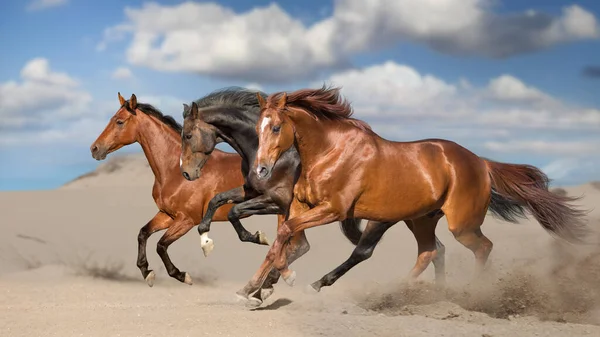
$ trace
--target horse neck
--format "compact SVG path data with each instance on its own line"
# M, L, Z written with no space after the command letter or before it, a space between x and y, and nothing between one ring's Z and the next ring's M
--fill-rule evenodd
M181 150L180 135L171 128L149 116L144 115L143 122L138 125L138 132L137 141L141 146L155 177L155 181L162 185L166 183L172 177L180 177L178 162Z
M206 122L218 128L219 136L238 153L246 164L252 163L256 156L258 145L258 136L255 129L258 118L258 114L254 114L249 111L241 109L229 108L225 109L216 109L209 111L205 118Z
M297 149L302 163L302 167L311 167L314 162L321 158L321 154L327 153L333 145L329 140L328 133L334 130L327 127L328 121L317 121L307 113L296 109L288 109L291 113L287 114L294 124L295 140L295 146Z

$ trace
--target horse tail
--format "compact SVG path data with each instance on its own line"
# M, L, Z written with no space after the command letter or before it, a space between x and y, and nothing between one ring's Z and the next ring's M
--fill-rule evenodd
M526 218L525 209L527 209L546 231L571 243L581 243L589 231L587 224L584 220L587 211L578 209L570 203L578 200L582 197L575 197L563 196L553 193L548 189L549 179L542 171L531 165L510 164L496 162L485 159L492 186L490 208L492 214L510 222L517 222L517 218Z
M357 245L362 235L362 230L361 232L360 226L362 219L348 218L340 222L340 227L342 231L345 236L353 245Z

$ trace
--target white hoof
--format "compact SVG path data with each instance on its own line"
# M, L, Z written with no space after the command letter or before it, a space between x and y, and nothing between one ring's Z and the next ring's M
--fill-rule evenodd
M265 289L261 289L260 292L260 296L263 301L265 300L273 294L274 290L274 288L267 288Z
M147 275L145 279L149 287L153 287L155 279L155 273L154 271L150 271L148 275Z
M258 230L258 235L260 244L266 245L270 246L270 243L267 237L263 232L259 231Z
M204 257L208 257L214 248L214 244L213 240L208 237L207 233L203 233L201 236L201 247L203 251Z
M263 301L257 298L250 296L251 297L246 297L246 296L236 292L236 296L239 301L244 303L246 307L254 308L260 306L263 302Z
M190 285L192 285L193 284L191 276L186 272L185 274L184 283Z
M284 278L282 274L282 277L287 284L292 287L293 285L294 287L296 276L296 272L294 271L289 271L285 277Z
M255 308L260 306L263 302L261 300L254 297L252 297L246 300L248 301L245 303L246 307L251 308Z

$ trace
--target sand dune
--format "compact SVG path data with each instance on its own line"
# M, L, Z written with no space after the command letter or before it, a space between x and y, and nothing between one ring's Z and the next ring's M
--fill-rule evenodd
M292 266L298 275L295 287L290 288L283 282L278 283L274 294L260 310L251 310L236 301L234 294L252 275L264 258L268 247L239 242L229 222L217 222L212 227L211 236L215 242L215 251L206 259L201 253L197 232L193 230L169 248L170 257L178 267L192 275L195 284L188 286L169 277L154 249L161 233L153 235L148 242L148 260L158 276L154 288L147 286L136 267L137 231L157 212L151 197L152 174L142 155L115 156L100 165L97 170L56 190L0 193L3 218L0 239L0 336L283 336L571 336L600 335L600 246L573 247L557 243L534 221L510 224L488 217L482 229L495 244L487 275L473 279L474 261L472 254L453 239L444 220L439 223L437 234L446 246L448 289L440 290L432 286L433 271L431 266L416 284L408 285L401 282L416 259L416 243L404 224L398 224L387 233L371 259L357 266L332 286L316 294L304 294L304 286L320 277L346 259L352 249L335 224L309 230L307 235L312 247L310 252ZM590 223L597 231L600 226L600 187L597 182L563 189L570 195L583 195L581 206L590 210ZM275 235L275 216L255 216L242 221L250 231L261 229L272 239Z

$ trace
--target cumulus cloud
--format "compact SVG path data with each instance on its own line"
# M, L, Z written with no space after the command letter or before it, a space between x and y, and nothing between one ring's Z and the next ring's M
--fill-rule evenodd
M354 104L362 108L364 112L382 113L390 108L401 109L426 109L434 104L438 106L442 103L455 96L458 89L455 85L449 84L431 75L421 75L414 69L408 66L398 64L392 61L388 61L382 64L374 65L358 70L348 70L333 75L326 81L330 84L343 86L344 94L351 98ZM315 82L312 86L318 86L319 82Z
M536 88L528 86L516 77L505 74L493 79L489 82L488 91L491 98L501 101L516 102L535 102L552 101L551 97Z
M124 80L133 78L133 74L131 70L129 68L125 67L119 67L111 74L111 78L119 80Z
M421 74L414 68L388 61L378 65L374 65L358 70L348 70L335 74L324 80L311 83L312 88L324 83L342 87L342 92L352 103L359 118L366 118L375 123L386 123L392 120L415 121L422 123L429 120L455 126L467 123L475 128L484 125L500 128L534 128L558 130L563 129L600 129L600 110L589 108L581 108L568 105L511 75L504 74L490 80L486 87L480 88L472 86L464 78L457 83L449 83L430 74Z
M294 18L276 4L259 7L240 13L214 3L187 2L172 6L148 3L139 8L126 7L126 21L105 30L103 40L96 46L103 51L110 42L131 38L126 53L129 63L163 71L180 71L259 82L300 80L316 76L323 69L341 69L347 65L350 57L358 53L391 47L405 41L423 44L444 53L499 58L526 53L573 41L599 38L600 30L596 17L578 5L566 6L558 16L532 11L517 13L494 13L493 0L337 0L332 15L309 26Z
M50 67L48 60L43 58L36 58L29 61L20 71L21 81L8 81L0 84L0 128L10 127L17 128L35 125L42 125L58 120L74 119L84 113L87 106L91 100L91 95L82 89L78 81L65 73L53 71Z
M69 0L33 0L27 7L28 10L33 11L47 9L47 8L56 7L67 4Z

